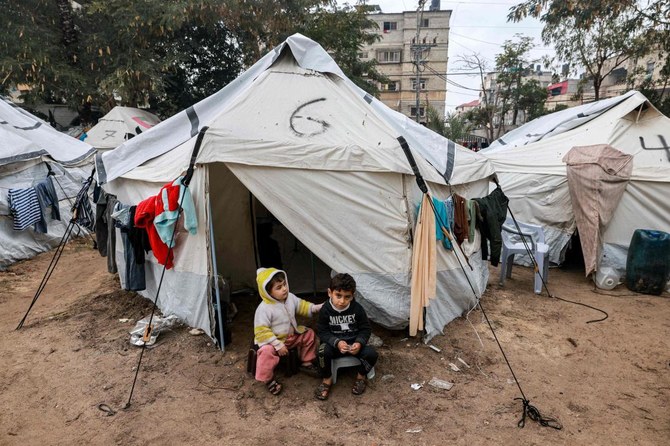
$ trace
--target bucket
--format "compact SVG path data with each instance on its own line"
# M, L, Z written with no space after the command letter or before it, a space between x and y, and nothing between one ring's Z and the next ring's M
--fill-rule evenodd
M641 293L659 295L663 292L670 278L670 234L662 231L643 229L636 229L633 235L629 247L626 266L626 285L630 290Z

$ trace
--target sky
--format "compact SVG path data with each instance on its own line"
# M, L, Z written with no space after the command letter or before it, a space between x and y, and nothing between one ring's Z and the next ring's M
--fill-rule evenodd
M459 73L464 68L458 64L458 56L477 53L488 61L491 71L495 64L495 56L502 52L502 45L507 40L515 40L514 35L518 33L534 38L536 48L530 52L530 58L538 59L545 55L553 56L555 52L543 44L540 37L542 29L541 23L535 19L526 19L517 23L507 23L507 17L510 7L522 2L519 0L475 0L449 1L441 0L440 10L451 10L449 45L447 78L461 85L463 88L448 84L446 105L447 111L452 111L458 105L477 99L480 84L479 76ZM418 0L369 0L368 5L378 4L384 13L391 13L417 10ZM431 1L427 0L424 10L428 10Z

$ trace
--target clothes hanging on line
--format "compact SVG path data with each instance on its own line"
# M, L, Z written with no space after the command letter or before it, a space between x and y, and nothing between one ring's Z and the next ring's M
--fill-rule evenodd
M480 214L477 219L482 237L482 259L487 260L489 256L488 246L487 242L490 242L490 261L493 266L497 266L500 260L502 245L502 239L501 232L507 213L507 205L509 201L499 186L493 192L485 197L474 199L478 205Z
M93 178L88 178L84 183L75 200L75 206L74 210L75 216L75 221L79 226L87 229L93 232L95 229L95 219L90 202L88 192Z
M41 221L43 217L37 193L34 187L19 189L9 189L8 193L8 197L10 213L13 218L13 230L22 230Z
M455 238L460 246L467 237L468 239L469 229L467 217L466 200L465 198L457 194L453 194L454 212L453 231Z
M49 208L51 208L51 218L55 220L61 220L59 205L59 199L50 176L38 183L35 187L42 214L42 218L35 225L35 231L41 233L47 233L47 226L46 215Z
M145 275L145 252L150 249L147 233L143 228L139 228L134 225L134 219L137 206L129 206L117 201L114 206L114 211L111 215L115 222L115 226L120 229L124 252L126 280L124 289L134 291L138 291L146 289ZM117 220L115 216L119 217Z
M183 176L161 188L158 195L150 197L138 203L134 219L135 226L146 230L151 248L158 262L170 270L174 265L174 254L172 249L176 242L175 231L180 212L179 207L181 203L184 215L184 226L191 234L195 234L197 230L197 219L194 204L188 188L182 184Z

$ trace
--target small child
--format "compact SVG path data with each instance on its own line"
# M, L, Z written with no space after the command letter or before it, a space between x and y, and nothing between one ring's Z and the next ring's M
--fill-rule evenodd
M257 273L257 285L262 301L256 309L254 321L254 343L259 346L257 353L255 379L266 384L268 391L274 395L278 395L282 389L282 385L274 377L274 370L282 357L289 354L288 348L296 348L302 364L301 370L317 377L318 371L313 362L316 357L316 351L315 334L313 330L297 324L296 319L296 314L303 316L311 316L319 311L322 305L316 305L301 299L289 292L286 273L275 268L258 268Z
M356 288L355 280L348 274L337 274L331 280L328 290L329 298L320 312L317 326L317 330L321 343L318 350L318 361L323 379L315 392L315 397L320 400L326 400L329 396L332 379L331 360L346 355L352 355L359 359L361 363L352 391L356 395L361 395L366 389L366 376L377 362L378 354L373 347L366 345L371 334L371 327L364 309L358 302L354 301L354 295Z

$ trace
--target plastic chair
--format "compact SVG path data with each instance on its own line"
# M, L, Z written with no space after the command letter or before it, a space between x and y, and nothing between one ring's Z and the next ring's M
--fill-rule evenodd
M545 282L548 281L548 261L547 256L549 247L545 242L544 233L541 226L521 222L517 221L521 232L518 231L512 219L508 217L502 227L501 235L503 243L502 248L500 285L504 284L506 278L511 278L512 268L516 254L524 255L528 253L521 237L526 238L526 244L530 249L541 272ZM534 292L541 295L543 284L540 276L536 271L534 281Z
M341 357L335 358L331 360L332 381L334 385L337 380L338 369L343 368L352 367L356 367L360 365L360 360L354 356L348 355ZM367 376L368 380L374 379L375 373L374 366L368 373Z

